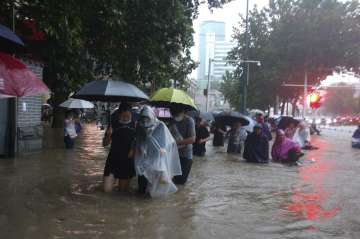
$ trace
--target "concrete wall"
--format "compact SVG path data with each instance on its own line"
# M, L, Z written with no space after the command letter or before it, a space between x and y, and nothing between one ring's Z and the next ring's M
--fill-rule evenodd
M17 151L21 153L28 152L41 149L42 147L43 128L41 124L41 116L42 96L31 96L29 97L24 97L18 98L17 105ZM43 69L41 65L30 62L22 61L37 75L38 79L42 80L42 74Z

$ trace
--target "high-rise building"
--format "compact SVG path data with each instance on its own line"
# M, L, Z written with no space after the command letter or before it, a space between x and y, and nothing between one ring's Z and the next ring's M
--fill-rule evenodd
M234 66L230 64L226 61L226 57L227 57L229 52L236 46L236 44L232 42L222 41L216 41L215 43L214 58L213 56L214 61L212 67L213 68L212 73L213 81L221 81L226 71L232 71L234 70Z
M205 21L200 25L199 36L199 62L197 78L197 85L199 89L203 89L207 88L208 83L209 67L209 59L215 60L211 63L210 82L218 82L222 80L222 78L226 71L233 71L234 67L226 62L227 53L236 45L233 43L225 40L225 23L216 21Z

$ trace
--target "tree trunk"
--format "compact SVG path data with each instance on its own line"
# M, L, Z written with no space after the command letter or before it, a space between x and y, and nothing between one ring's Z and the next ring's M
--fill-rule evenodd
M292 116L295 117L296 110L297 106L297 99L294 99L292 102Z
M50 105L53 107L52 118L52 127L55 128L60 128L64 126L65 109L58 107L58 106L68 98L68 92L65 91L66 87L63 79L61 79L61 78L57 72L56 68L50 65L45 65L43 71L43 78L44 82L48 85L52 92L51 98L49 100Z
M276 95L274 109L274 115L278 115L279 109L279 97L280 96Z
M289 101L286 101L286 115L289 115Z
M286 98L284 98L282 99L281 110L281 115L284 115L284 112L285 108Z

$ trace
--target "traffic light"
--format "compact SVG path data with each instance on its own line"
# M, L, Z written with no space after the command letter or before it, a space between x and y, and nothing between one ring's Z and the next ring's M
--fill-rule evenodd
M310 107L313 109L317 109L321 106L320 99L321 101L321 96L317 93L311 93L309 97L310 99Z

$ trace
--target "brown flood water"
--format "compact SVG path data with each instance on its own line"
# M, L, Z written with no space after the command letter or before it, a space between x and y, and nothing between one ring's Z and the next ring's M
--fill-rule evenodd
M221 149L214 149L208 145L207 157L195 158L189 182L185 187L180 187L177 193L164 199L152 199L140 197L136 193L124 194L117 193L105 194L101 191L103 169L107 153L101 146L102 132L92 125L88 125L79 139L74 151L63 150L61 139L55 144L49 139L46 143L50 148L40 152L19 157L14 160L0 159L0 238L22 239L79 238L141 238L145 239L178 238L267 238L360 238L360 150L351 149L349 141L350 134L326 131L323 136L314 139L320 150L307 152L302 166L290 167L277 164L261 165L247 164L238 158L229 156ZM134 192L136 188L135 178L133 184ZM61 132L51 134L60 136Z

